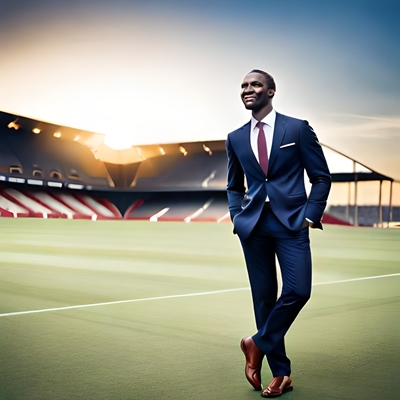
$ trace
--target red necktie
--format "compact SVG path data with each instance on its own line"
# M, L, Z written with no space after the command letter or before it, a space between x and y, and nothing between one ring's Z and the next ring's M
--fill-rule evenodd
M268 166L268 156L266 140L264 131L263 129L264 123L260 122L258 122L256 126L259 128L258 138L257 142L258 148L259 163L262 169L267 176Z

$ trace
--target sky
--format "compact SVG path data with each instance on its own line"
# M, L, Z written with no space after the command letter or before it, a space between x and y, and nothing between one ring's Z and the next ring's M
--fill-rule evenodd
M136 0L0 0L0 110L54 123L106 134L106 142L116 146L223 139L231 131L247 122L250 116L243 106L239 96L241 79L253 68L262 69L273 75L278 86L273 106L279 112L309 121L321 141L381 173L400 181L400 3L396 0L248 0L244 1Z

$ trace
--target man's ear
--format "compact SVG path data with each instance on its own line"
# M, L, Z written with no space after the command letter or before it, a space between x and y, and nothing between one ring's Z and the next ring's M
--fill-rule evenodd
M274 96L275 92L273 89L269 89L268 92L268 96L272 98Z

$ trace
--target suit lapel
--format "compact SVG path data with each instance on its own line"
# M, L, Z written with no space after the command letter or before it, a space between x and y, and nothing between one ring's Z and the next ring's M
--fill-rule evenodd
M272 146L269 159L269 163L268 170L272 167L275 160L279 151L280 146L283 140L285 132L287 125L287 123L284 116L278 113L276 113L275 127L274 128L273 139Z
M260 173L265 176L264 172L255 156L253 151L251 147L250 135L250 131L251 123L249 122L243 126L238 137L240 141L240 146L243 146L242 150L245 156L244 157L258 173ZM268 170L271 170L271 168L278 155L280 146L283 140L287 125L285 118L282 114L276 113L275 128L274 126L273 141L272 146L269 158L269 165Z

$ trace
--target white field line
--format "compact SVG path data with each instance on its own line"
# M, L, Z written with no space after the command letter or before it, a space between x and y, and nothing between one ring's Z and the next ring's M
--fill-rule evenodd
M0 317L14 316L19 315L59 311L84 308L119 304L139 302L169 299L176 298L191 297L224 293L250 290L249 286L241 288L237 288L214 291L183 294L165 296L145 298L125 300L80 305L34 310L15 312L0 314ZM341 280L326 282L315 283L311 286L317 286L350 282L360 281L391 277L400 276L399 272L394 274L382 275Z
M109 302L98 303L70 306L54 308L16 312L1 314L0 313L0 317L28 314L55 311L74 309L99 306L121 304L125 303L142 302L147 301L169 299L173 298L188 297L216 294L230 292L249 290L248 286L243 288L237 288L222 290L207 292L203 292L187 294L173 295L164 296L147 298L124 300Z
M383 278L398 276L400 276L400 273L393 273L395 274L391 274L375 276L357 278L342 280L341 280L326 282L315 283L311 286L317 286L333 284L350 282L367 280Z

